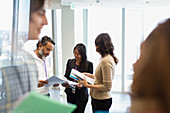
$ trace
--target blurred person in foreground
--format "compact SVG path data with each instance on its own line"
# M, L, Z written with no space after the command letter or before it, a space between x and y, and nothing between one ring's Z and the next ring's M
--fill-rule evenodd
M150 34L147 38L141 45L141 51L139 59L138 59L134 65L134 73L133 82L131 88L131 102L130 113L170 113L170 61L170 19L168 19L162 23L158 24L158 25Z
M2 74L2 84L3 90L1 90L0 113L1 112L2 113L11 112L24 98L28 95L30 91L32 91L36 89L38 84L38 73L34 58L27 52L21 48L18 48L19 50L18 54L17 52L17 57L14 57L14 61L12 66L3 67L1 68ZM44 0L30 0L30 18L29 25L28 40L37 40L39 39L39 35L41 30L44 25L47 25L47 20L45 14L45 5Z
M114 52L114 47L112 43L111 38L108 33L100 33L95 40L96 52L98 52L101 56L100 62L96 68L95 73L95 75L90 74L88 73L84 73L85 75L94 79L95 81L94 85L92 84L88 84L85 77L83 81L80 80L80 84L81 84L85 87L90 88L91 101L93 113L101 111L104 112L109 112L109 110L112 104L112 98L110 93L111 93L112 84L113 76L114 78L116 64L118 63L118 59L115 56L113 50Z

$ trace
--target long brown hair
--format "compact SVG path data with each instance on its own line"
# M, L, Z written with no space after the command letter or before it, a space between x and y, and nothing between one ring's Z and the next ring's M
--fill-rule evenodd
M103 57L108 54L110 54L113 58L116 64L118 63L118 60L115 55L113 51L114 51L114 47L112 43L111 39L108 33L101 33L103 34L99 34L95 40L95 46L97 46L97 50L101 55Z
M170 112L170 19L167 19L164 23L160 23L151 33L143 43L142 42L141 49L141 53L140 58L137 62L138 64L139 65L134 67L134 76L132 86L132 92L139 98L151 98L156 100L159 101L163 108L166 112Z

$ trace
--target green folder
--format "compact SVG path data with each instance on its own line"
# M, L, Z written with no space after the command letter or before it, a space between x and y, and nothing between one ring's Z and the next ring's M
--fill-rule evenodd
M35 92L31 92L29 96L20 103L22 104L18 105L18 107L11 113L70 113L74 111L75 108L76 110L76 105L72 104L67 104L61 103L51 99L48 97L41 94L39 94Z

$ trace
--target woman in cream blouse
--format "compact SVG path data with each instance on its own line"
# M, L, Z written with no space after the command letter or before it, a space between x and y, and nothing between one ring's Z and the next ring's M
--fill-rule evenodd
M115 71L115 67L118 62L118 60L115 56L113 52L114 51L114 47L111 41L109 34L105 33L101 33L103 34L99 34L95 40L96 51L101 55L100 63L98 65L95 71L95 75L90 74L88 73L84 73L85 75L94 79L95 79L95 81L94 85L88 84L86 80L86 78L82 81L80 81L80 84L84 85L86 87L90 88L90 93L92 100L91 105L92 103L92 107L93 113L97 111L109 111L110 108L112 103L112 98L110 94L111 89L112 85L112 80L114 76Z

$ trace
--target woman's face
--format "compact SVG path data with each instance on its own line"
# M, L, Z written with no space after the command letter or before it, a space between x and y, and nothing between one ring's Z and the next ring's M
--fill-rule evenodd
M36 11L31 14L31 19L29 23L29 34L28 39L31 40L38 40L39 39L39 35L41 32L41 28L42 30L43 26L48 24L47 19L45 13L45 4L42 8Z
M74 56L76 60L77 61L81 61L82 59L82 57L78 51L77 47L74 51Z

